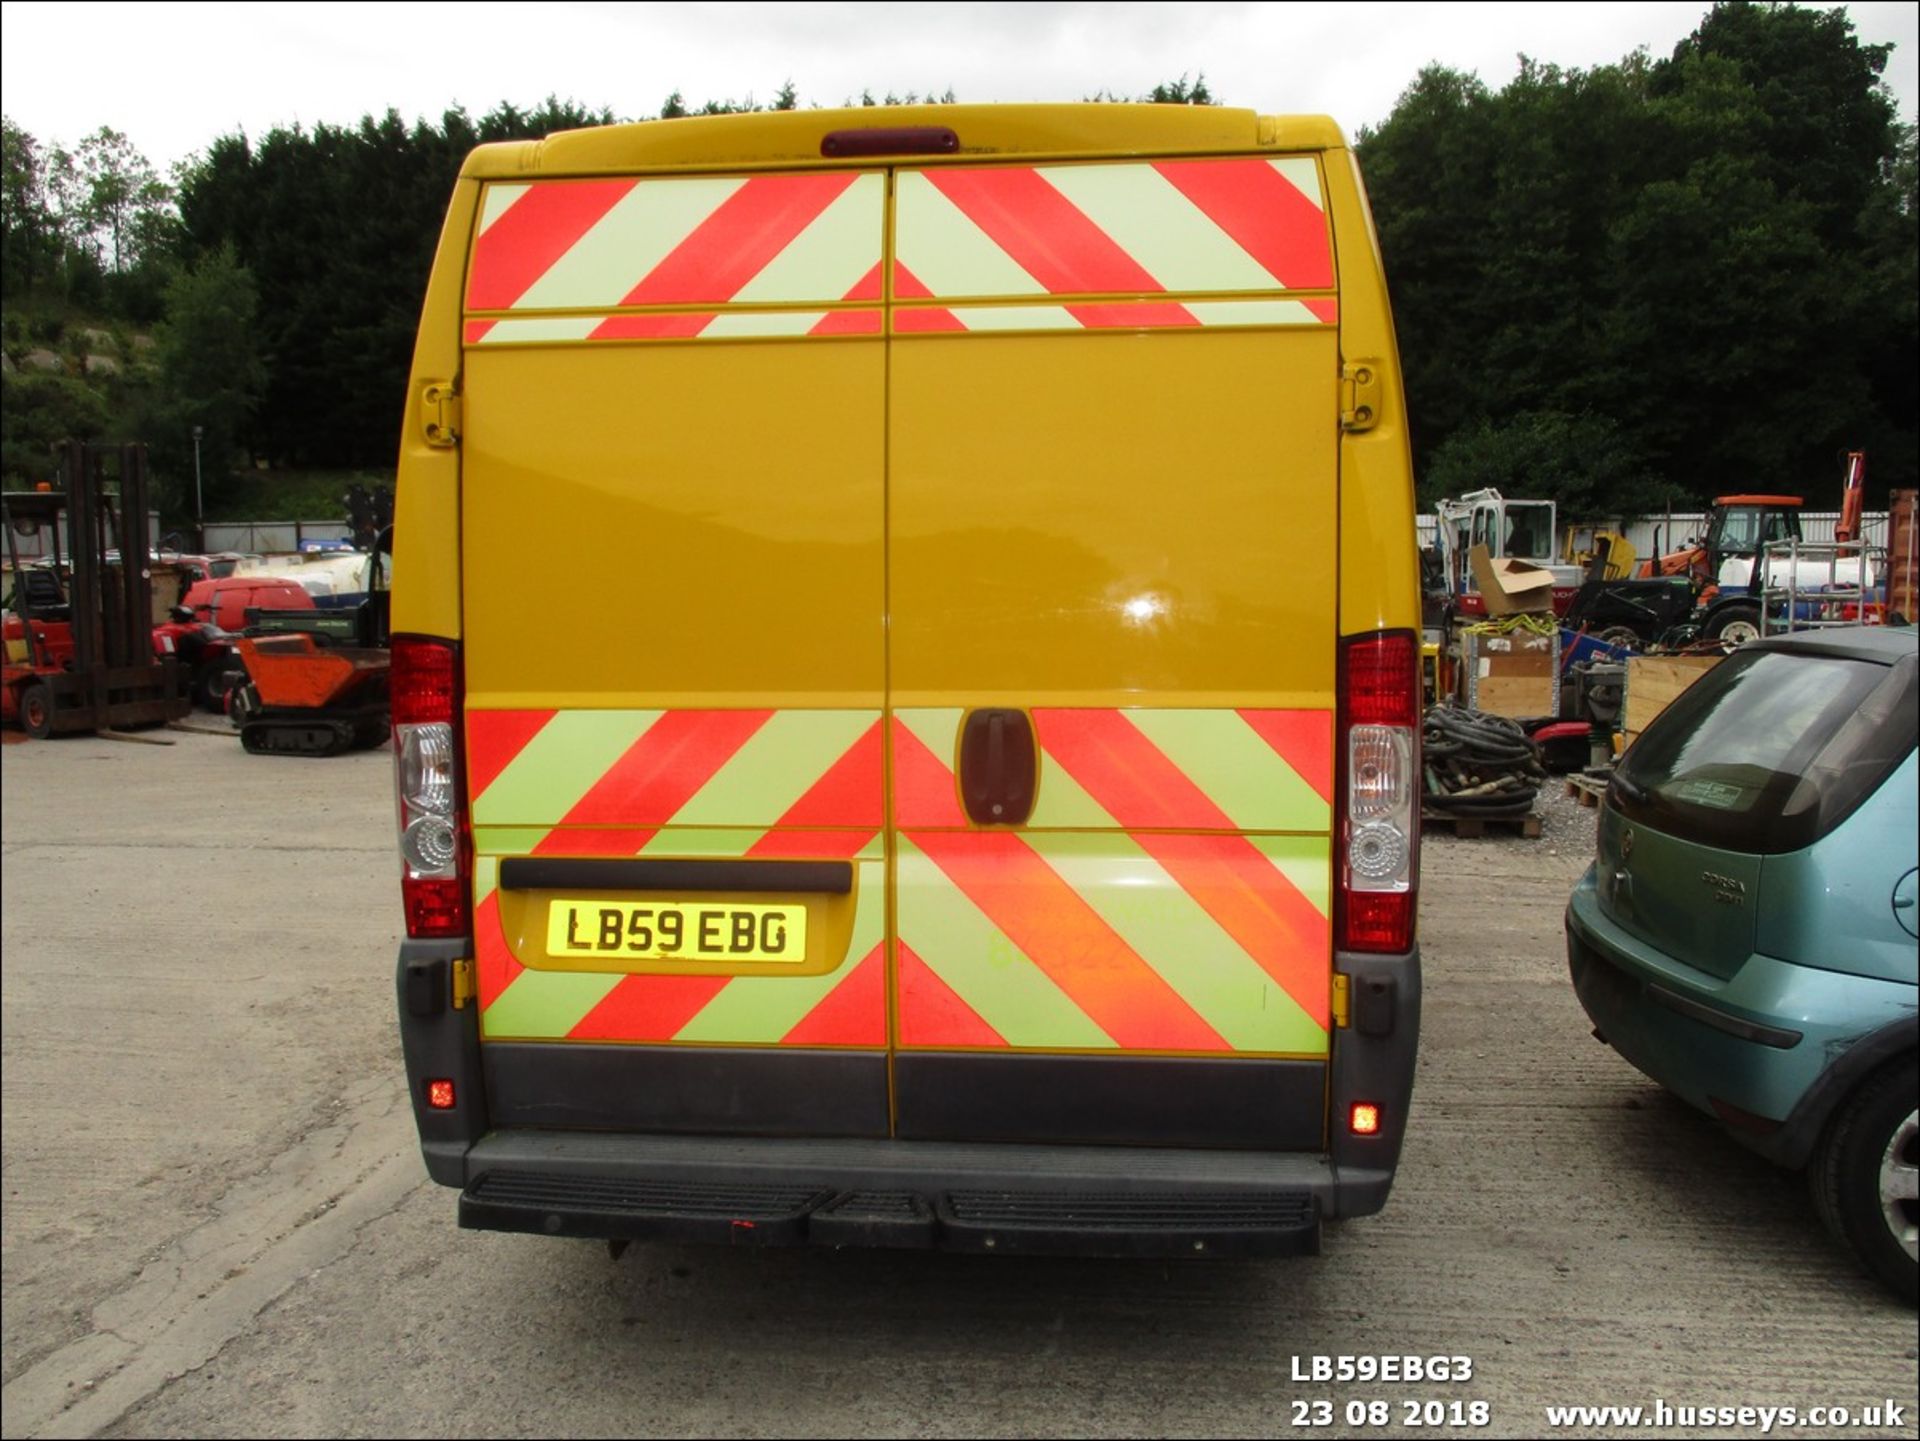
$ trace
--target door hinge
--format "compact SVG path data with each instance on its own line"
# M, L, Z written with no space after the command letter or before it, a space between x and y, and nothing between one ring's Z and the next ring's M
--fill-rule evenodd
M448 448L457 445L460 432L460 400L455 384L451 382L432 381L425 384L421 392L423 432L427 445L439 448Z
M1331 977L1332 983L1330 1003L1331 1018L1335 1028L1346 1028L1350 1025L1351 1003L1351 979L1347 974L1335 972Z
M1372 428L1379 419L1382 395L1380 363L1376 361L1363 359L1343 363L1341 375L1340 420L1343 430L1360 431Z
M470 959L455 959L451 964L451 1005L456 1010L463 1009L466 1003L475 996L475 961Z

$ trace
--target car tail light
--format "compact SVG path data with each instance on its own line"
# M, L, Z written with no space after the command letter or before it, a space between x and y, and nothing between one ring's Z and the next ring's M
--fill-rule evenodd
M392 640L391 709L394 726L398 820L403 867L402 893L409 938L463 937L468 931L467 878L470 838L460 786L462 760L457 719L460 695L459 657L452 642L399 635Z
M1419 723L1421 690L1418 643L1412 632L1392 631L1351 638L1343 642L1340 658L1338 730L1343 803L1336 871L1338 948L1349 951L1400 953L1413 945L1418 866Z
M1350 1129L1353 1134L1365 1136L1377 1135L1381 1128L1381 1108L1376 1104L1365 1102L1356 1102L1350 1106Z
M427 1102L430 1109L443 1110L454 1109L456 1104L455 1084L453 1080L435 1078L427 1082Z

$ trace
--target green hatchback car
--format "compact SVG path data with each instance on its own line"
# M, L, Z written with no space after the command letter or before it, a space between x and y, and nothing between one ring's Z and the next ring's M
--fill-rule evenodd
M1572 983L1599 1036L1629 1062L1777 1164L1807 1169L1817 1209L1870 1273L1913 1304L1920 1247L1920 1123L1916 1117L1916 848L1917 632L1904 626L1803 633L1747 645L1695 683L1648 727L1617 768L1600 815L1597 859L1578 884L1565 917Z

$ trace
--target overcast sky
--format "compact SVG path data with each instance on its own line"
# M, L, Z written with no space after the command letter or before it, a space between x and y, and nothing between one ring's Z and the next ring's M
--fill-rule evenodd
M1035 4L365 3L19 3L0 3L0 95L6 115L42 142L71 145L103 124L123 131L160 170L237 128L255 139L280 124L349 123L392 106L410 121L461 104L477 116L504 99L527 106L551 93L631 119L654 114L675 89L693 106L710 98L767 99L790 78L804 103L837 104L863 90L952 90L961 101L1077 100L1100 90L1137 95L1160 81L1203 72L1217 99L1269 113L1330 113L1349 134L1382 120L1421 65L1436 60L1501 87L1514 74L1517 53L1570 68L1613 62L1640 44L1663 56L1698 23L1706 3ZM1918 6L1903 2L1845 4L1862 40L1896 44L1885 76L1905 121L1915 120Z

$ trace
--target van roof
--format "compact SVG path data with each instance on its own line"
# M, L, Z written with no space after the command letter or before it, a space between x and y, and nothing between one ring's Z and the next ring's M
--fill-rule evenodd
M1286 152L1345 149L1347 142L1333 119L1323 116L1262 116L1249 109L1155 104L1083 103L1079 104L951 104L788 111L652 120L558 132L541 140L490 143L474 149L461 169L465 178L490 179L747 166L870 166L893 159L933 165L1005 156L1023 159L1115 157L1140 154L1240 154L1263 149ZM828 160L822 155L822 141L834 130L942 126L958 135L958 150L951 154Z

